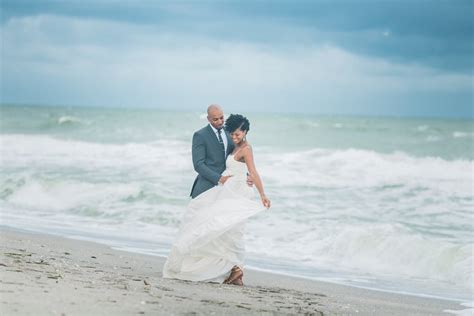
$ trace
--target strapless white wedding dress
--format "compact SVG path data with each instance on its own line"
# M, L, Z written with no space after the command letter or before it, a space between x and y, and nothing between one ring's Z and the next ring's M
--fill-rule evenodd
M222 175L233 175L222 185L218 185L201 194L189 203L187 211L183 217L179 231L163 270L163 277L195 281L217 282L221 283L228 277L232 267L236 265L242 267L245 253L244 236L245 223L247 219L265 209L261 202L254 199L254 189L247 185L247 169L246 164L235 160L233 155L228 155L226 162L227 168Z

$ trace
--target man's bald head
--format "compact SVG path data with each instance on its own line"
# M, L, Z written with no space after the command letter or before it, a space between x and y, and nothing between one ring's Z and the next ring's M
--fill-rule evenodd
M218 129L222 128L222 127L224 123L224 115L221 106L220 106L216 104L210 104L207 110L207 117L209 122L214 128Z
M216 104L212 104L208 106L207 110L207 114L210 115L210 113L216 111L221 111L222 113L222 109L220 105Z

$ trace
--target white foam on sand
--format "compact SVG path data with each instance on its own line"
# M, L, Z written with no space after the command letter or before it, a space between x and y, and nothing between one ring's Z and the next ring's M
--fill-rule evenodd
M465 309L459 310L455 310L447 309L442 311L444 312L461 316L470 316L474 315L474 302L465 302L467 303L462 303L461 306L466 307L470 307Z

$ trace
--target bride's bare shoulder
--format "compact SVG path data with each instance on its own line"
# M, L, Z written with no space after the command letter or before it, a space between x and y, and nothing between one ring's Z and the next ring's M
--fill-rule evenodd
M248 142L244 148L242 148L243 155L244 154L248 154L248 153L252 154L252 148L250 144Z

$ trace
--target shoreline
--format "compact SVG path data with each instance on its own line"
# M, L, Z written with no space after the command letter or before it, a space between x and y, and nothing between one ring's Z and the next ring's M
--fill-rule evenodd
M326 283L353 288L364 290L380 292L399 295L419 297L420 298L433 299L451 302L466 303L466 300L456 298L444 297L435 295L404 291L398 290L392 290L373 287L368 286L364 286L352 284L347 284L343 282L334 281L329 279L321 279L309 277L306 277L294 274L276 271L272 271L251 266L246 268L258 272L268 273L286 277L305 280L310 281Z
M318 282L328 283L336 285L352 287L365 290L385 292L389 294L406 295L424 298L441 300L459 303L459 304L468 302L470 303L474 302L474 299L453 297L433 294L428 294L418 291L411 292L402 290L379 287L367 285L344 282L330 277L318 277L296 274L290 272L261 268L248 263L244 266L248 270L273 274L280 276ZM158 257L164 260L168 257L161 251L150 251L147 249L130 245L125 245L120 242L117 243L114 237L108 238L104 235L99 234L92 237L87 237L85 231L77 231L75 234L68 231L55 231L47 234L44 229L26 228L21 228L14 226L0 224L0 232L3 228L26 233L43 234L63 238L89 242L103 245L115 250L148 256ZM140 242L140 239L133 242Z
M452 311L467 310L458 302L449 300L408 295L360 288L249 269L245 270L244 287L220 284L164 279L160 275L165 258L115 249L102 244L41 233L24 231L9 227L0 226L1 250L0 258L1 310L3 315L83 315L120 315L141 314L182 315L186 314L269 315L281 314L336 315L446 315Z

